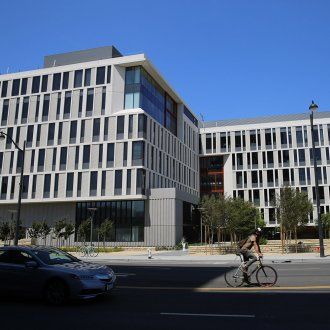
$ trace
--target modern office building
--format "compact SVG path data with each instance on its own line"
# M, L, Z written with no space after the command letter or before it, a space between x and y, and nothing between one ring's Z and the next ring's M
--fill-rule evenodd
M163 246L176 245L184 235L190 241L199 240L200 222L194 209L201 195L222 193L252 201L262 211L267 226L277 226L273 200L283 185L290 185L306 191L315 202L314 174L311 164L311 133L308 113L230 121L200 122L193 113L143 54L124 56L113 46L46 56L43 69L0 75L0 130L10 136L21 147L26 143L23 184L22 225L28 228L33 221L46 221L51 225L64 218L78 226L91 215L94 207L94 237L96 241L96 229L107 217L114 222L114 231L109 244L140 246ZM19 189L22 155L8 138L0 143L0 221L14 219ZM330 112L322 112L315 115L316 132L315 136L322 212L329 212ZM315 223L316 213L310 217L310 224Z
M94 229L107 217L116 225L111 241L124 245L173 245L180 241L183 235L183 219L189 222L192 206L198 204L199 192L198 121L182 100L157 71L144 54L122 56L113 46L82 51L46 56L44 60L44 69L0 75L0 87L1 131L12 137L21 148L26 140L21 220L24 226L29 227L33 221L47 220L51 225L63 218L78 225L90 216L89 209L96 208L94 219ZM8 139L0 142L0 166L1 172L0 217L4 220L10 220L18 198L22 155Z
M291 186L308 193L310 199L316 204L315 185L313 163L312 140L309 112L302 114L272 116L248 119L214 121L202 123L200 130L200 171L201 179L200 190L201 194L223 193L229 196L238 197L251 201L260 209L267 226L278 226L274 205L275 198L283 186ZM319 193L321 205L321 213L329 212L330 200L329 190L330 166L330 112L319 112L314 115L314 122L316 153L318 168ZM309 220L310 225L315 225L317 216L316 207Z

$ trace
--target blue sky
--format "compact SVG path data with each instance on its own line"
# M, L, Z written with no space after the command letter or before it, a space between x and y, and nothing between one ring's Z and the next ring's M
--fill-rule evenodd
M326 0L225 0L168 0L164 1L148 0L135 0L51 1L47 0L21 1L2 0L0 26L1 43L0 50L0 72L13 72L41 67L44 55L114 44L124 54L145 53L158 69L196 114L203 113L206 120L234 118L243 118L266 115L307 112L311 99L318 103L320 111L330 110L330 1Z

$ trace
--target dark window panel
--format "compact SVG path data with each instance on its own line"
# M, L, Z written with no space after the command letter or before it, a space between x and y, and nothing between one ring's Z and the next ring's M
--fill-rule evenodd
M69 81L69 72L64 72L63 74L62 89L68 89Z
M41 92L47 92L48 82L48 75L43 75L42 77L42 81Z
M60 90L61 86L61 73L55 73L53 76L52 90L55 91Z
M76 70L74 74L74 88L81 87L82 85L83 70Z
M96 81L96 85L104 84L105 80L105 67L99 67L97 68Z
M15 96L19 95L20 83L20 79L14 79L12 85L12 91L11 95L14 96Z
M35 93L39 93L40 91L40 76L35 76L34 78L33 76L32 85L32 94Z

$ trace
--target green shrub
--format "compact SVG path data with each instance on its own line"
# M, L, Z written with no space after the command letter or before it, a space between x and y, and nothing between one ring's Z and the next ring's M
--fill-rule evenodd
M265 245L269 242L268 241L265 237L261 237L259 241L259 244L261 245Z

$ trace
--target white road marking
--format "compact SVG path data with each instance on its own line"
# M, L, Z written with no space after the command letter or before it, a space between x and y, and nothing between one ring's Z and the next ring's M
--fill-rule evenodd
M204 314L186 313L168 313L162 312L161 315L178 316L191 316L210 317L224 317L243 318L255 318L255 315L248 315L230 314Z

